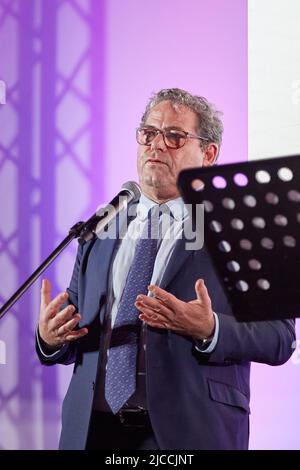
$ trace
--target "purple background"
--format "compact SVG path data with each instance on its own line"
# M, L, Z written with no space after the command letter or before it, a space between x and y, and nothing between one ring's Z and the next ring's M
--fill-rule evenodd
M181 87L206 97L224 112L225 131L220 163L247 160L247 0L191 0L183 2L171 0L146 2L138 0L0 0L0 78L8 85L7 103L0 108L0 305L4 302L63 238L74 223L91 215L99 204L110 200L126 180L137 179L135 131L147 100L152 93L164 87ZM34 353L34 331L38 316L40 282L36 282L0 324L0 340L6 345L6 364L0 364L0 447L11 449L44 449L57 447L61 405L73 367L42 368L39 364ZM253 387L252 448L280 448L296 447L297 443L289 423L292 418L296 392L299 387L296 364L291 362L278 370L264 366L254 366ZM69 280L76 251L75 241L45 273L53 285L54 295L65 288Z

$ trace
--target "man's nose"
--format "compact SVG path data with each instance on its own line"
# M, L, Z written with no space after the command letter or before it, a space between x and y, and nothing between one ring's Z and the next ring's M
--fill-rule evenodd
M157 132L156 136L153 139L151 143L151 149L156 150L160 150L164 151L167 148L165 144L162 132Z

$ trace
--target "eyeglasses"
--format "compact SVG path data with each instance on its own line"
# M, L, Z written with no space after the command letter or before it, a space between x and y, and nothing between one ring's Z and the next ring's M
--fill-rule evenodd
M161 134L165 143L166 147L173 149L177 149L184 146L188 138L193 138L195 139L208 141L208 139L200 136L194 135L185 131L176 129L170 129L162 130L157 128L149 127L141 127L136 129L136 139L139 144L142 145L150 146L155 137L159 134Z

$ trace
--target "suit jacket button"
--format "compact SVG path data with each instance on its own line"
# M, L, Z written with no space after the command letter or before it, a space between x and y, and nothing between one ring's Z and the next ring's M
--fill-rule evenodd
M95 388L95 382L92 382L92 389L94 392Z

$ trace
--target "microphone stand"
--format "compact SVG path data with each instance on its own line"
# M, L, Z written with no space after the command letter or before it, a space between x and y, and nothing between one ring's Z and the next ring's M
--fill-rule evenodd
M86 222L80 221L70 228L68 235L32 274L19 288L13 295L0 309L0 320L4 315L45 270L53 261L70 243L74 238L78 238L79 243L81 244L94 238L101 232L106 230L119 211L126 207L129 202L135 202L140 198L141 192L138 184L132 181L129 181L123 185L118 195L114 197L110 204L98 211L87 220Z
M0 309L0 320L7 312L36 280L46 269L54 260L70 243L74 238L79 238L79 243L83 242L94 237L96 233L92 233L101 218L99 215L94 215L85 222L81 221L76 224L70 228L68 236L58 245L55 249L17 290L10 298Z

